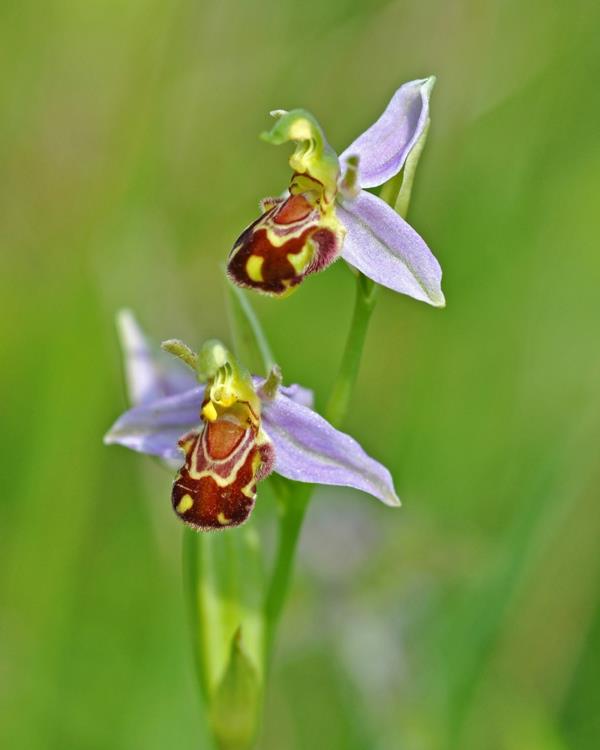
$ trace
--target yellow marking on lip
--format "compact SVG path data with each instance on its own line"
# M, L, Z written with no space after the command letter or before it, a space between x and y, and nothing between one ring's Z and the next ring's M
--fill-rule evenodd
M252 460L252 477L248 483L241 490L242 494L252 500L256 499L256 493L255 486L256 482L255 477L258 470L261 464L261 458L259 453L256 453Z
M194 503L193 498L188 494L184 494L181 498L176 507L176 511L180 514L184 514L188 512L192 507Z
M202 415L207 421L212 422L216 420L218 415L215 407L211 400L202 408Z
M186 438L185 440L182 438L178 444L180 449L186 454L193 443L197 435L192 435Z
M280 203L282 199L278 198L263 198L259 203L259 207L262 213L266 213L275 207Z
M293 267L297 274L299 275L306 269L314 254L314 245L309 239L300 252L287 254L287 259Z
M187 473L190 479L195 480L199 480L207 476L212 478L219 487L227 487L235 480L239 471L246 461L249 453L254 448L254 441L249 439L248 443L236 464L231 469L227 476L223 477L216 472L209 469L198 470L197 464L190 463L187 469ZM205 458L207 457L205 445L202 445ZM210 458L211 464L219 463ZM223 462L229 460L228 456Z
M219 512L217 516L217 520L219 524L224 526L229 524L231 523L231 519L229 519L225 516L223 512Z
M256 492L252 489L255 483L254 477L245 487L243 487L241 491L244 496L252 500L256 499Z
M262 266L264 262L264 258L257 255L251 255L246 262L246 271L248 276L252 281L259 282L264 281L262 270Z
M268 242L274 247L278 248L286 244L289 240L299 238L306 229L306 225L310 222L301 221L295 231L291 232L287 232L283 234L279 234L273 230L272 226L267 225L265 226ZM259 256L250 256L253 257L261 257Z

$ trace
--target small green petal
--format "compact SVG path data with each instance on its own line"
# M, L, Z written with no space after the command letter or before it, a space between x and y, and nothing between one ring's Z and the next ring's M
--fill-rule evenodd
M185 343L178 339L169 339L161 343L161 348L165 351L177 357L187 364L191 368L196 371L197 370L198 358L197 354L190 349Z
M279 388L282 382L282 375L280 367L278 365L274 365L271 369L268 376L261 389L261 394L268 399L274 399Z

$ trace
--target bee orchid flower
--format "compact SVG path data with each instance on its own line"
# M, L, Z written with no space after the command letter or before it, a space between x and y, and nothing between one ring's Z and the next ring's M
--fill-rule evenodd
M260 205L262 215L244 231L235 243L228 260L228 274L234 283L273 296L288 295L307 275L323 270L340 257L377 283L435 306L444 306L445 302L441 287L441 267L423 239L388 203L368 190L382 186L390 190L401 213L406 206L406 196L398 196L403 187L409 192L414 170L429 127L429 98L434 81L433 77L406 83L397 90L380 118L338 156L328 143L320 126L311 113L301 109L271 112L278 119L271 131L262 135L272 145L293 141L297 145L290 159L293 174L286 197L264 199Z
M156 456L180 467L173 484L172 506L182 521L197 530L223 529L241 524L248 518L256 498L256 485L273 471L287 478L299 481L352 487L368 493L390 506L400 505L389 470L369 456L351 436L337 430L311 408L313 393L297 385L283 386L276 367L267 378L252 377L219 341L208 340L197 354L179 340L163 342L163 349L176 356L171 361L148 341L129 312L121 313L119 327L124 352L127 384L132 407L117 420L104 439L106 444L119 444L139 452Z

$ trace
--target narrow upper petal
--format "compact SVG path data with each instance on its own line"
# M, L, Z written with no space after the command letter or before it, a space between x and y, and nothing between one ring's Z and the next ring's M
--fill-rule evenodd
M314 394L312 390L297 384L292 384L289 386L282 386L280 389L285 396L296 403L306 407L312 409L314 405Z
M386 203L367 191L362 191L355 200L345 201L338 206L338 214L347 229L347 233L341 254L344 259L364 274L378 283L399 292L440 307L446 304L441 288L442 271L439 264L420 235Z
M129 401L133 405L145 403L193 388L196 383L196 379L190 370L174 357L158 349L146 336L131 311L126 309L119 312L117 318L117 327L124 359L125 374Z
M367 455L360 445L350 436L337 430L318 414L306 406L289 398L280 390L273 399L263 401L263 421L264 427L275 448L275 471L288 478L299 481L352 487L367 492L390 506L400 505L389 470Z
M402 168L410 151L417 142L427 124L429 117L429 98L435 77L407 82L396 91L385 110L378 120L354 141L339 157L343 166L349 156L359 156L359 184L364 188L379 186L396 175Z
M280 385L278 391L288 398L297 403L308 408L312 409L314 405L314 394L312 390L298 384L291 384L288 386ZM255 386L260 395L260 389L266 382L264 378L256 376L254 376L253 379Z
M139 452L157 456L166 459L180 459L183 464L183 456L177 444L179 438L191 430L197 427L201 420L199 415L204 395L204 386L198 386L182 393L162 398L136 406L121 415L103 439L106 444L119 444Z

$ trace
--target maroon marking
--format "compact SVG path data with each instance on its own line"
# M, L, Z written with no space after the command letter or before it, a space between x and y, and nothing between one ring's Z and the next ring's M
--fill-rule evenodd
M229 257L227 272L234 283L273 295L283 294L302 281L305 275L321 270L334 261L339 253L341 243L337 234L331 230L320 226L321 216L319 210L312 208L309 202L301 194L290 197L268 211L247 228L237 240ZM315 247L315 255L304 271L299 275L287 256L300 254L309 240L313 240ZM255 281L248 276L246 268L248 259L253 256L264 258L261 268L262 281ZM278 246L272 244L268 237L267 228L283 238L287 234L298 231L304 224L305 228L298 236L292 237Z
M305 199L303 195L299 194L288 198L274 215L273 220L276 224L281 224L285 225L303 220L307 218L313 210L311 204Z
M305 274L314 273L322 270L332 264L339 255L340 243L338 236L331 230L326 228L320 228L315 231L311 238L317 248L310 266L306 269Z
M241 524L247 519L254 505L257 481L268 475L274 466L274 451L270 444L256 446L258 429L252 425L246 429L224 419L206 423L201 433L190 433L180 440L180 445L186 449L186 460L172 488L172 503L176 513L186 524L197 530L210 530L227 528ZM209 471L223 479L232 478L226 485L220 486L212 476L204 476L199 479L193 478L192 473L198 473ZM176 509L184 495L189 495L194 500L191 508L181 513ZM247 456L234 476L234 469L247 450ZM219 521L220 515L229 522L224 524ZM261 459L257 468L257 457ZM250 495L244 494L244 488Z
M257 482L264 479L273 472L275 464L275 450L273 446L270 442L262 444L259 449L261 459L261 463L256 474L256 478Z
M268 238L266 229L262 227L250 232L241 238L241 243L236 253L230 260L228 266L228 272L236 282L245 286L276 294L280 294L288 290L288 286L283 282L289 282L289 287L301 282L302 275L298 275L287 257L290 254L297 254L301 252L314 230L310 228L306 230L298 237L292 238L278 247L272 245ZM252 255L265 258L261 269L263 281L255 281L248 276L246 266L248 260Z
M216 460L220 460L224 459L232 453L244 437L245 431L242 427L231 422L222 419L206 425L206 443L209 455Z

